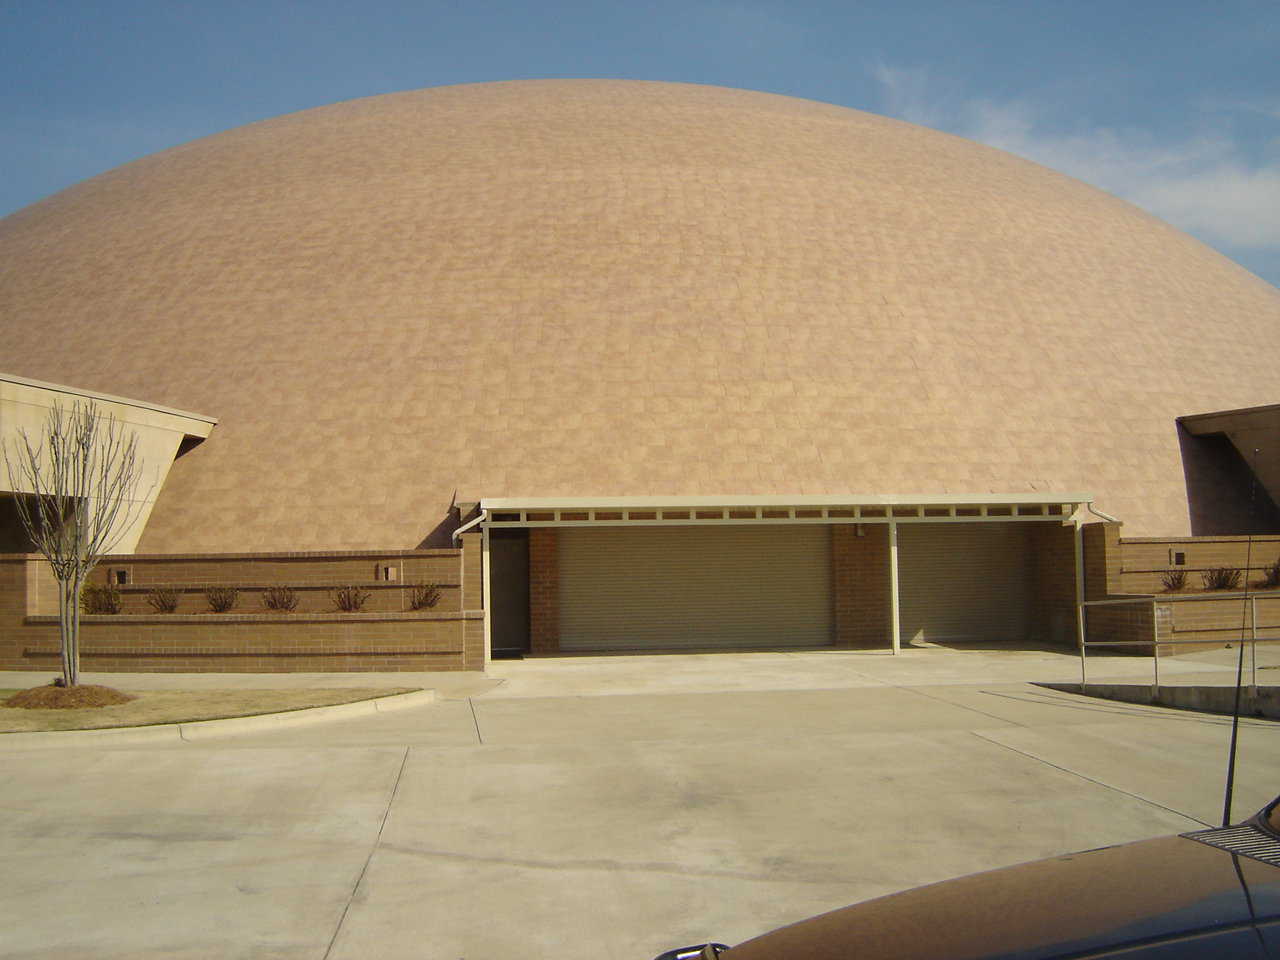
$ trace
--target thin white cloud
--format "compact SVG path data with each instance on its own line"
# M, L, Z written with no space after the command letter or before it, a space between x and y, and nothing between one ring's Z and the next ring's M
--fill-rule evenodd
M940 129L945 128L946 106L937 92L928 71L923 69L896 67L880 62L870 67L869 71L881 89L882 107L887 114L921 125Z
M1200 231L1238 246L1259 248L1280 247L1280 165L1264 169L1247 169L1225 163L1191 177L1173 178L1152 182L1138 191L1133 201L1192 231Z
M1280 120L1280 99L1268 100L1237 100L1205 99L1202 105L1207 110L1248 114L1255 114Z
M896 68L880 63L869 70L882 90L882 104L887 112L910 121L955 133L1027 158L1105 189L1216 245L1254 249L1280 248L1280 152L1259 162L1246 157L1240 145L1221 132L1194 133L1176 142L1161 141L1138 128L1097 128L1082 132L1056 132L1043 120L1053 112L1024 100L1000 102L986 99L959 97L939 89L941 85L924 70ZM1248 105L1253 112L1270 113L1261 105Z

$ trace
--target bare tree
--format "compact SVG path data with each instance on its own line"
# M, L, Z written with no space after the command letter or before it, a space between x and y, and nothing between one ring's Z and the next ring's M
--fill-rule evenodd
M19 430L11 452L7 443L3 450L10 486L15 495L18 516L30 540L49 563L59 586L62 680L67 687L77 685L79 678L80 594L88 575L104 554L109 554L138 519L144 499L137 496L143 473L137 452L137 434L110 413L100 411L96 403L76 401L69 410L55 402L42 432L34 442L25 430Z

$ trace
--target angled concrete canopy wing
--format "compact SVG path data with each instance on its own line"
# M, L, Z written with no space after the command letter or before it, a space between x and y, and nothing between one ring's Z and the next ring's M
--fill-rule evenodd
M1258 481L1275 503L1280 504L1280 403L1255 407L1179 417L1178 422L1193 436L1225 435L1245 462L1253 471Z
M58 403L67 409L76 403L94 402L103 413L112 415L137 435L137 451L142 470L138 506L132 513L133 523L122 532L113 553L133 553L182 442L207 438L217 422L216 418L168 408L137 400L0 373L0 443L10 452L24 432L35 443L43 433L50 410ZM32 492L25 489L14 489L7 469L0 469L0 492L12 494Z

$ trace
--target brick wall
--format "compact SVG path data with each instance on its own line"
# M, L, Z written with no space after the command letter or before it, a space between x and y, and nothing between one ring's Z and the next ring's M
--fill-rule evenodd
M173 583L199 585L244 584L257 582L301 586L351 583L370 584L380 581L382 568L393 567L397 580L388 582L395 586L424 582L459 584L458 549L437 549L416 551L375 551L322 553L122 555L105 557L91 575L96 582L106 582L109 570L122 569L128 572L131 583L150 585Z
M209 615L197 616L81 616L82 670L115 672L349 672L449 670L463 669L465 628L472 614L425 614L388 617L371 614L334 615L318 618L293 616L270 618L263 615ZM9 669L55 669L58 661L58 618L41 616L26 626L20 662L2 664Z
M0 662L11 660L14 656L13 647L18 642L18 633L28 614L28 605L31 592L28 587L28 561L24 555L0 555Z
M1120 574L1122 566L1119 546L1121 525L1116 522L1085 523L1082 530L1084 555L1083 562L1085 573L1085 600L1103 599L1123 591Z
M889 552L888 527L884 524L867 524L862 527L864 535L859 537L854 524L834 524L831 529L831 566L835 645L844 648L887 648L892 646L889 574Z
M1146 595L1124 592L1122 576L1121 524L1112 521L1084 524L1082 531L1083 540L1086 601L1132 598L1134 602L1085 607L1085 640L1092 643L1119 642L1150 642L1157 637L1158 619L1155 608ZM1114 647L1110 653L1122 652L1143 655L1152 652L1149 647Z
M368 595L360 611L382 613L411 611L416 586L436 584L441 597L431 609L438 612L463 610L457 551L438 550L413 553L342 554L325 557L313 555L176 556L107 557L90 575L90 583L104 584L122 570L129 582L121 587L122 613L144 615L155 613L147 598L154 589L162 587L179 593L178 613L206 613L209 609L205 593L210 586L232 586L238 591L236 612L263 611L263 598L271 586L288 586L298 598L297 613L337 613L332 593L336 586L355 586ZM395 579L381 579L389 567Z
M118 569L127 570L129 583L122 587L122 614L81 617L82 668L93 671L187 672L367 671L481 669L484 661L479 536L460 550L219 555L135 555L106 558L91 577L101 584ZM0 556L0 669L56 669L58 654L56 584L43 561L31 556ZM328 595L332 586L356 585L371 594L359 613L339 613ZM267 612L260 598L271 585L293 587L301 602L294 613ZM235 586L239 594L237 606L226 614L209 613L204 590L211 585ZM158 614L146 603L148 592L161 585L180 593L180 606L175 614ZM421 583L439 583L442 595L436 606L416 611L409 608L412 586ZM397 569L394 582L376 579L387 565Z
M1091 643L1122 642L1149 642L1156 638L1155 610L1153 604L1139 601L1131 603L1086 607L1085 617L1086 639ZM1150 655L1150 646L1119 648L1102 652Z
M1280 635L1280 589L1258 589L1263 567L1280 557L1280 537L1272 535L1249 537L1227 536L1168 538L1122 538L1119 523L1085 525L1086 599L1137 598L1136 602L1087 608L1086 634L1090 642L1172 640L1197 645L1161 645L1160 654L1185 653L1246 639L1252 635L1252 607L1239 592L1205 591L1199 573L1217 565L1245 569L1246 555L1250 554L1248 579L1256 597L1259 638ZM1188 587L1184 591L1167 592L1160 579L1167 570L1186 570ZM1151 647L1135 647L1130 652L1149 654ZM1175 552L1184 554L1183 565L1173 563Z
M1271 590L1245 596L1240 593L1206 593L1198 595L1157 596L1155 602L1162 628L1159 638L1183 641L1201 641L1214 646L1251 638L1253 634L1253 610L1257 611L1257 635L1259 639L1280 638L1280 590ZM1162 648L1161 653L1172 652L1172 648Z
M461 536L460 555L456 561L461 571L461 602L464 610L482 612L484 600L483 565L483 535L478 529ZM485 662L485 649L482 619L464 630L463 656L464 670L483 670Z
M60 599L60 589L51 567L41 556L29 556L26 566L27 601L26 608L27 615L50 614L57 615Z
M1166 590L1160 578L1167 571L1181 570L1186 572L1188 588L1203 589L1202 572L1215 567L1231 567L1243 570L1248 559L1250 584L1255 584L1262 579L1264 567L1280 559L1280 536L1270 535L1252 537L1226 536L1180 538L1123 538L1119 540L1121 568L1120 577L1123 591L1134 593L1161 593ZM1186 562L1180 565L1173 562L1179 552Z
M530 609L530 649L533 654L559 653L559 576L557 531L552 528L531 528L529 543Z

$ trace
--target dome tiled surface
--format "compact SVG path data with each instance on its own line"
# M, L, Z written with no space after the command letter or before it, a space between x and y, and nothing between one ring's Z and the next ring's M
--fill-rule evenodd
M1090 492L1136 536L1188 533L1186 493L1174 417L1280 400L1280 292L1182 233L1107 194L1018 158L957 138L857 111L790 98L703 86L622 81L524 81L431 89L346 102L241 127L115 168L0 221L0 299L9 372L209 414L221 420L210 439L176 462L139 549L151 552L415 547L442 521L453 496Z

